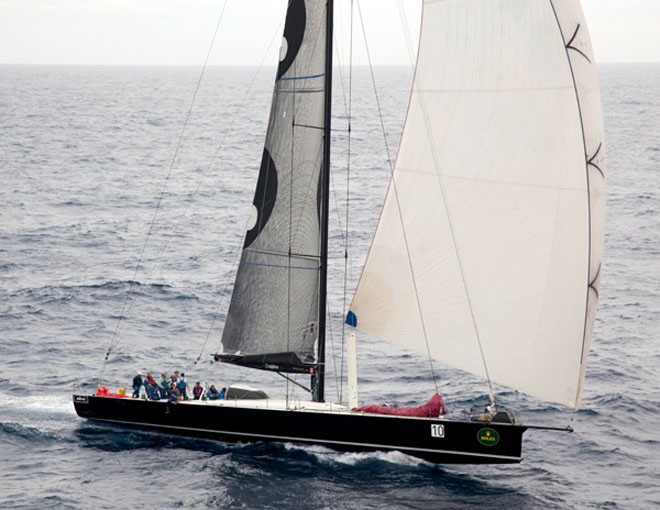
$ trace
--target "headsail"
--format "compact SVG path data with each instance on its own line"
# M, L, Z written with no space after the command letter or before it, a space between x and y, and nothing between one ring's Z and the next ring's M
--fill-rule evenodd
M485 378L484 360L492 381L550 400L578 407L598 294L603 241L604 197L603 132L596 69L582 10L577 0L425 0L419 52L412 96L397 161L375 237L349 313L358 328Z
M319 297L321 262L322 227L324 130L326 69L326 2L306 0L290 0L288 8L268 128L254 202L253 214L247 232L222 340L223 354L217 356L224 361L265 369L284 371L308 371L315 360L315 346L319 332Z

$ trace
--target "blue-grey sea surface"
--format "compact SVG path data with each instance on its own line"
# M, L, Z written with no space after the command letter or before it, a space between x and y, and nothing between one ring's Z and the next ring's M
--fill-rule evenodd
M660 65L600 65L608 152L608 220L600 306L588 365L582 409L577 413L498 387L499 404L514 408L524 423L575 427L572 434L529 430L525 436L523 464L511 466L436 466L398 454L343 454L320 448L280 444L235 444L183 438L86 422L75 415L70 396L77 384L92 392L98 377L113 390L126 384L137 371L186 371L191 382L254 384L278 398L290 390L307 397L277 375L210 363L210 353L217 351L256 181L270 103L274 69L208 68L194 102L199 68L0 66L0 467L0 509L246 508L603 509L660 509L660 293ZM376 68L377 99L368 70L357 68L353 74L351 158L348 166L348 73L337 73L335 90L330 304L331 322L328 397L335 400L343 393L341 345L344 301L343 231L349 229L348 300L370 241L405 116L411 74L408 68ZM406 405L424 402L435 389L428 360L363 335L359 336L360 400ZM451 410L487 405L485 384L462 373L436 365L439 387ZM346 217L346 173L350 173L350 216Z

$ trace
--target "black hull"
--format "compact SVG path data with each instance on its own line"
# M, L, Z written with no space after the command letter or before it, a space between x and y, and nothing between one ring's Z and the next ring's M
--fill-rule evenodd
M397 451L435 463L498 464L521 462L522 436L527 427L512 424L471 422L330 411L252 408L242 403L227 405L182 402L168 407L164 401L150 401L138 399L73 395L76 413L83 418L183 435L209 438L230 442L245 442L268 441L321 445L339 451L361 452L368 451Z

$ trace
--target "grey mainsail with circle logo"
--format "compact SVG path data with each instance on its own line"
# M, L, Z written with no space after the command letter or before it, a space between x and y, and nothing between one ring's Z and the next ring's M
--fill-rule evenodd
M316 358L315 345L318 337L320 277L321 225L319 204L322 200L323 187L319 185L322 176L325 74L325 5L321 2L290 1L287 14L264 151L251 215L222 340L223 361L286 372L307 371Z

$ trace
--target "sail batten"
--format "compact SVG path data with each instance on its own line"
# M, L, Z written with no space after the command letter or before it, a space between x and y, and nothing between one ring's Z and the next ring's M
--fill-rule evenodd
M548 400L578 407L597 299L604 221L604 161L602 119L594 59L578 0L448 0L441 2L425 1L418 60L406 124L382 214L351 308L351 318L358 328L425 355L486 378L481 351L491 380Z

